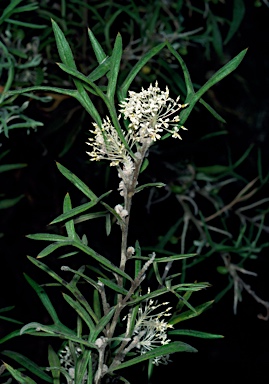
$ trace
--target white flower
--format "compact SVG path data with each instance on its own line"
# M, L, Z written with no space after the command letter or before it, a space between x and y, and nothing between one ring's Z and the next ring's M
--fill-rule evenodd
M148 89L142 89L140 93L129 91L129 98L128 98L120 104L121 109L120 110L123 114L125 119L129 118L130 122L129 129L134 131L133 135L136 141L142 143L145 139L149 138L153 141L159 140L161 138L161 134L164 130L172 134L172 137L182 139L178 133L179 129L179 124L180 119L178 115L174 115L187 105L188 104L179 104L179 97L175 100L169 97L169 90L167 86L165 91L161 91L157 81L154 86L150 85ZM187 128L181 127L183 129Z
M89 142L86 143L92 147L92 152L87 152L91 158L92 161L98 161L102 159L111 160L110 166L118 166L120 162L128 161L128 152L124 144L119 136L117 131L110 121L109 117L106 117L103 121L102 127L99 127L96 123L92 123L95 129L89 131L94 134L94 138L89 138Z
M166 302L159 304L155 303L151 298L145 302L144 306L140 305L138 312L138 317L134 328L133 335L141 335L140 339L136 346L139 350L141 354L143 354L159 346L169 344L170 340L167 335L167 331L169 328L173 328L173 326L165 321L162 317L171 316L170 311L171 307L166 308L165 310L160 312L156 311L160 307L169 304ZM161 363L166 365L169 360L169 355L161 356L153 359L153 363L157 365Z
M75 380L75 359L79 357L81 355L82 351L80 347L76 346L74 346L75 355L77 356L73 357L71 353L70 349L67 345L59 352L60 362L65 371L69 374L70 378L71 379L67 379L67 384L73 384L75 383L74 378ZM85 374L83 378L83 380L82 384L86 382L87 378L87 374Z

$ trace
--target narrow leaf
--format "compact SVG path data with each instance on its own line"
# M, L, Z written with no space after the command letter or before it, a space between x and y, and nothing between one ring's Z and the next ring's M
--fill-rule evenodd
M151 58L157 54L163 49L166 44L162 43L149 50L135 65L131 70L126 78L122 84L118 92L119 101L121 101L126 98L127 94L127 92L132 82L135 78L137 75Z
M129 366L140 363L140 362L169 354L171 354L177 352L197 352L197 350L191 346L185 343L177 341L155 348L148 352L139 356L124 362L115 367L109 368L109 372L113 372L113 371L129 367Z
M12 377L16 379L18 383L25 384L37 384L36 382L27 376L25 375L21 372L15 369L9 365L5 363L4 364L5 368L7 369L12 376Z
M27 281L35 291L45 308L48 312L54 323L60 323L58 316L48 296L43 288L39 285L32 279L26 274L24 274L24 278L25 277Z
M48 359L50 367L51 372L53 377L53 384L60 384L60 371L61 367L60 360L58 355L53 349L51 346L52 345L49 345L48 350Z
M121 294L126 295L127 295L128 291L125 289L121 287L120 287L115 283L111 280L103 279L105 278L98 277L98 281L99 280L105 285L112 289L114 291Z
M63 294L64 299L68 302L68 303L77 313L84 321L87 325L89 329L90 333L92 333L94 329L95 326L91 318L87 312L79 303L72 299L69 295L65 294Z
M91 200L97 200L97 196L90 190L86 184L79 179L79 178L66 168L64 166L57 162L56 164L60 172L72 183L82 192Z
M113 103L114 103L114 97L117 84L117 80L119 71L120 69L120 64L122 53L122 39L119 33L118 34L115 41L115 42L111 57L111 68L109 72L107 91L107 96L109 100Z
M168 336L173 335L188 336L200 338L211 339L221 338L225 337L223 335L207 333L208 332L202 332L194 330L182 329L178 329L180 330L176 330L168 331Z
M77 238L76 230L75 232L74 220L70 220L66 222L65 225L67 232L69 238L74 239L76 236ZM71 199L70 200L70 195L67 193L64 200L64 204L63 209L64 213L65 213L69 212L72 208Z
M96 38L95 37L93 33L90 29L88 29L88 33L90 40L91 43L97 60L100 65L107 57L107 56L103 50L103 49Z
M53 381L51 377L47 374L35 363L28 358L23 355L19 353L7 350L6 350L2 352L2 354L14 360L29 371L31 372L40 378L49 383L53 383Z
M58 52L62 62L66 65L72 67L70 68L76 69L76 65L74 59L70 46L66 39L64 34L54 20L52 20L52 26L56 41Z
M195 317L201 314L201 313L212 305L213 301L210 301L196 307L195 308L196 313L191 310L186 311L178 315L177 315L170 320L169 323L173 325L178 323L179 322Z

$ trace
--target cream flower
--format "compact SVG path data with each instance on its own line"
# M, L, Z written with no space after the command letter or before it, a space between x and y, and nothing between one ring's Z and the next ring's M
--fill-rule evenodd
M178 115L174 115L187 105L188 104L179 104L179 97L175 100L169 97L169 90L167 86L165 91L161 91L156 81L155 86L150 85L148 89L142 89L140 93L129 91L129 97L120 104L120 112L122 112L125 119L130 119L129 129L134 131L133 135L136 141L142 142L149 137L152 141L160 140L162 131L166 131L172 134L172 137L182 139L178 132L179 132L179 124L180 119ZM187 128L181 127L183 129Z
M171 306L162 311L157 310L162 306L170 304L166 302L159 304L157 304L151 299L148 300L146 300L145 304L140 306L138 312L138 317L134 328L133 335L141 335L140 339L136 346L140 351L141 355L157 347L168 344L171 340L167 336L167 331L169 328L173 328L173 326L165 321L163 317L171 316L170 312ZM160 364L166 364L169 360L169 355L164 355L166 356L161 356L154 359L153 363L157 365Z
M92 161L98 161L103 159L110 160L110 166L118 166L120 162L127 161L128 157L128 153L126 148L124 144L121 140L116 129L115 129L110 120L108 116L103 121L102 127L99 127L95 122L93 125L95 129L89 131L94 134L94 138L89 138L87 144L92 147L92 151L87 153L91 158Z

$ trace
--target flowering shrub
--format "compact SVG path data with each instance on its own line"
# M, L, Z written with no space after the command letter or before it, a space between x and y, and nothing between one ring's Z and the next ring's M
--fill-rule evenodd
M18 334L55 337L65 341L56 353L50 345L48 351L49 368L45 371L17 353L5 352L7 356L13 357L35 375L47 382L59 383L60 377L65 376L66 382L71 384L113 382L126 379L118 375L118 371L139 363L148 362L149 366L169 363L172 354L178 352L197 352L193 346L172 338L182 335L216 338L221 336L190 330L176 329L177 324L191 317L198 316L211 305L212 300L195 307L189 302L191 294L209 286L208 282L178 283L180 273L170 274L171 263L195 257L195 254L177 254L166 257L155 253L142 254L138 239L135 244L129 244L128 238L132 201L136 193L148 187L164 187L163 183L138 184L138 180L150 148L156 141L170 136L181 139L179 132L197 102L208 89L222 79L237 67L245 55L243 51L216 73L205 85L195 92L187 69L183 60L170 44L166 44L181 66L184 73L188 93L184 104L179 103L179 97L175 100L169 96L169 88L162 92L157 82L140 92L129 91L133 80L148 60L159 52L166 45L162 44L147 53L136 65L122 83L118 84L122 47L121 36L117 36L111 56L107 56L91 31L89 36L98 64L94 73L87 76L77 70L71 49L60 27L53 20L53 28L60 57L59 67L71 76L76 86L74 90L51 87L32 87L8 92L12 95L38 90L51 91L75 97L92 117L94 129L88 143L91 149L88 153L92 161L107 160L117 169L120 180L118 192L124 201L112 208L105 200L110 191L98 197L84 182L61 164L57 164L59 171L84 194L88 202L73 208L69 193L65 196L62 213L51 224L64 223L66 234L42 233L27 235L31 239L51 242L35 258L29 257L30 261L46 273L71 295L64 293L63 297L77 317L77 323L71 328L61 322L45 290L27 275L27 280L39 296L52 320L51 325L32 322L21 328ZM107 236L111 233L113 221L118 223L121 231L120 254L116 265L89 246L87 236L78 234L75 225L81 214L100 205L106 209L105 213L95 212L96 217L105 215ZM69 273L73 276L69 282L39 260L64 247L71 247L75 251L62 253L61 257L75 256L78 252L98 262L97 267L89 267L90 272L86 273L86 264L76 270L64 265L60 271ZM16 381L33 384L33 379L5 363L5 367ZM109 115L102 119L91 99L90 94L99 96L108 109ZM159 301L163 295L173 297L177 304L168 307L168 302ZM106 88L97 85L97 81L105 76ZM143 295L144 287L152 287ZM120 112L124 119L120 119Z

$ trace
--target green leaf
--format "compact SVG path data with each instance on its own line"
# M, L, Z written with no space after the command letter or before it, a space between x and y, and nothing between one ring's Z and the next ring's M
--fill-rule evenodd
M186 65L183 59L182 58L169 42L166 42L166 44L171 53L173 54L180 64L183 72L187 94L186 103L189 103L194 94L194 90L190 75L190 74ZM184 120L183 123L184 125Z
M24 0L12 0L9 5L5 7L0 18L0 25L8 18L14 13L16 13L16 7L19 6L17 5L23 1Z
M113 372L113 371L121 369L126 368L132 365L137 364L146 360L152 359L161 356L178 352L197 352L197 350L191 346L185 343L177 341L164 345L156 348L155 348L148 352L139 356L124 362L115 367L113 367L109 368L108 372Z
M221 338L225 337L223 335L207 333L208 332L202 332L194 330L180 329L178 330L176 330L168 331L168 336L173 335L188 336L200 338L211 339Z
M25 277L27 281L35 291L45 308L48 312L50 316L55 324L60 323L58 316L48 296L43 288L39 285L32 279L26 274L24 272L24 277Z
M66 168L64 166L57 162L57 166L60 172L83 193L91 200L97 200L98 198L89 188L86 184L79 179L79 178Z
M88 210L94 206L98 203L98 200L94 200L94 201L89 202L81 205L77 207L73 208L66 212L60 215L49 223L51 224L49 225L58 223L60 222L71 218L75 216ZM72 238L75 239L73 238L78 237L76 236Z
M200 99L201 96L209 89L214 85L221 81L221 80L227 76L237 68L243 59L248 49L244 49L236 56L220 69L197 91L196 95L196 99Z
M70 220L66 222L65 225L67 232L69 238L73 239L77 237L76 230L75 232L74 220ZM70 195L67 193L65 197L64 202L63 209L64 213L68 213L72 208L71 199L70 200Z
M58 275L46 265L38 260L35 259L29 256L28 255L29 260L39 268L44 271L48 274L54 279L62 285L66 287L75 297L85 308L92 317L97 322L98 320L94 313L94 312L83 295L76 286L72 285L72 282L68 284L65 280Z
M18 383L25 384L37 384L36 382L27 376L25 375L21 372L15 369L9 365L5 363L4 364L5 368L7 369L12 376L12 377L16 379Z
M50 20L52 21L52 26L56 41L58 52L62 62L66 65L74 69L76 69L76 65L74 59L70 46L66 39L64 34L54 20Z
M64 242L57 242L49 245L42 250L37 256L38 259L42 258L47 256L53 252L57 249L64 246L72 245L72 243L71 241L69 241Z
M210 12L209 14L208 21L209 26L212 28L212 43L215 50L215 51L221 60L223 57L223 49L222 38L218 24L216 19L214 15Z
M48 349L48 359L50 367L51 372L53 377L53 384L60 384L60 372L61 366L59 357L57 354L49 344Z
M0 209L6 209L11 207L18 203L21 199L25 197L24 195L21 195L15 198L10 199L6 199L0 200Z
M94 329L95 326L91 318L88 314L86 310L77 302L70 297L70 296L66 294L62 294L64 298L67 302L77 313L84 321L87 325L89 329L90 333L92 333Z
M154 187L158 188L165 187L166 185L166 184L159 182L155 183L149 183L142 185L135 189L135 193L137 193L144 189L144 188L149 187Z
M76 343L84 345L89 348L92 348L97 349L96 345L81 338L82 337L77 337L74 332L73 332L66 327L65 326L66 330L63 330L62 328L51 325L49 326L41 324L36 322L32 322L24 326L21 330L21 335L27 333L25 334L30 334L38 336L50 336L72 341Z
M115 311L116 307L112 307L108 313L100 319L96 325L96 327L92 334L90 334L89 341L90 341L94 342L97 338L99 334L103 331L106 325L108 324L112 317Z
M119 286L111 280L108 280L104 278L98 277L98 281L99 280L105 285L110 288L114 291L121 294L126 295L127 295L128 291L125 289Z
M233 5L233 14L232 21L230 25L230 27L224 42L224 45L228 43L237 31L244 17L245 11L245 4L244 0L234 0Z
M173 325L185 320L195 317L199 315L204 311L211 306L214 301L209 301L205 303L196 307L195 308L196 313L191 310L186 311L178 315L174 316L173 316L171 320L169 320L169 324L171 324Z
M30 360L30 359L19 353L7 350L6 350L2 352L2 354L14 360L29 371L31 372L43 380L49 383L53 383L53 381L51 377L47 374L35 363Z
M90 40L91 43L97 60L100 65L107 57L107 56L103 50L103 49L96 38L95 37L93 33L90 29L88 29L88 33Z
M226 120L221 117L209 104L202 99L200 99L199 102L200 103L214 116L217 120L223 123L226 123Z
M248 49L242 51L213 75L195 94L193 92L189 91L186 102L189 103L188 107L183 109L180 115L180 120L181 124L184 124L190 114L196 103L202 96L205 92L224 78L237 68L243 59ZM186 77L185 80L186 82Z
M73 241L73 245L85 253L89 255L95 259L111 271L112 271L123 277L124 277L130 281L132 281L132 279L129 275L124 272L119 268L112 264L109 260L95 252L94 250L78 241Z
M99 293L97 289L95 289L93 293L93 305L94 311L99 321L101 319L102 315L101 307L101 303Z
M202 167L198 167L195 169L199 172L201 172L207 174L212 174L212 175L221 173L226 172L230 170L230 167L226 166L218 165L214 165L212 166Z
M157 54L163 49L166 44L162 43L149 50L135 65L131 70L119 89L118 94L119 101L121 101L126 98L127 94L127 92L133 80L134 80L137 75L151 58Z
M128 305L133 305L149 299L157 297L164 294L168 292L175 291L175 292L180 291L197 291L208 287L210 285L207 283L196 283L194 284L181 284L175 285L173 286L169 289L165 287L158 289L145 295L141 295L134 299L129 302L128 301ZM210 302L211 303L214 301Z
M67 242L68 240L68 238L64 236L55 234L39 233L35 233L37 234L32 234L26 235L27 238L35 240L52 241L63 242Z
M91 82L94 82L98 80L102 77L107 74L107 73L110 69L111 65L111 59L110 57L106 57L98 66L98 67L93 70L87 77Z
M16 169L20 169L28 166L28 164L22 163L18 164L10 164L0 165L0 173Z
M75 368L75 383L83 383L85 382L84 378L87 373L88 364L91 358L91 353L93 353L89 350L85 349L82 355L81 354L77 360Z
M0 340L0 344L4 343L4 342L9 340L15 337L20 336L20 330L16 330L12 332L5 336L1 339Z
M154 259L154 263L162 262L166 262L166 263L170 261L180 260L188 258L197 256L197 254L195 253L193 254L186 254L180 255L182 254L177 255L173 255L166 257L157 257ZM149 260L149 257L142 256L138 256L134 255L136 256L132 256L132 259L136 259Z
M109 72L108 81L107 92L107 96L110 101L110 102L114 103L114 97L117 84L118 73L119 73L120 68L120 64L122 53L122 39L119 33L118 32L115 42L111 57L111 68Z

